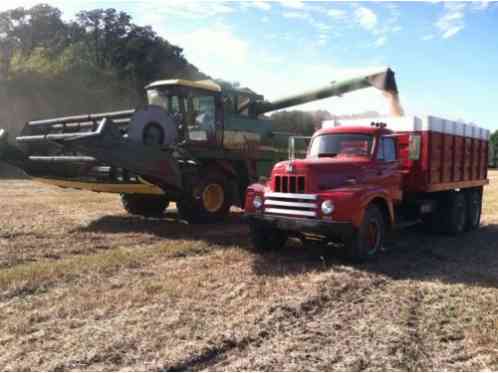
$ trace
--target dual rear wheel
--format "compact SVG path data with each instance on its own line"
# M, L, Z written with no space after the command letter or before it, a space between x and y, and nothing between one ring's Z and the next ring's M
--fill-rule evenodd
M459 192L454 191L442 193L438 200L439 206L437 211L423 218L427 230L438 233L445 233L454 235L478 229L480 223L482 208L482 188L470 188Z

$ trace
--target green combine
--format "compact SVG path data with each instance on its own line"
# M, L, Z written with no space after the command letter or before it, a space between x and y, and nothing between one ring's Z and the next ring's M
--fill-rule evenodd
M218 220L226 216L231 206L242 206L246 187L261 177L267 176L275 163L288 157L287 148L290 135L274 131L270 120L263 117L265 113L373 86L384 91L397 92L393 70L387 69L375 73L329 84L319 89L270 102L248 89L227 89L212 81L165 80L152 83L145 87L148 105L142 109L66 117L28 122L14 145L7 142L7 132L0 129L0 160L15 165L37 180L62 187L121 194L124 207L129 213L149 216L160 215L171 201L175 201L181 216L189 222Z

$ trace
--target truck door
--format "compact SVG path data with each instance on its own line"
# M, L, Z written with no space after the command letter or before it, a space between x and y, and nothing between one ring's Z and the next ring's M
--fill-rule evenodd
M395 137L385 136L381 136L379 139L376 158L376 172L377 184L382 186L387 190L388 190L391 196L395 200L401 200L402 196L401 189L401 176L397 150L397 145Z

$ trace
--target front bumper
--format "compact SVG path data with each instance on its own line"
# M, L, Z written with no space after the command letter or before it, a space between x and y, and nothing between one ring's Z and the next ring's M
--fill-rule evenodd
M317 234L331 239L344 241L348 240L353 236L355 229L351 222L324 221L324 220L301 218L295 218L257 213L245 213L244 218L247 222L261 224L270 227L286 231L291 234Z

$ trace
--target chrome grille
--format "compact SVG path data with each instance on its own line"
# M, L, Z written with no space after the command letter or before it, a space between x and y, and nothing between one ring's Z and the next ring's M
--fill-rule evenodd
M274 192L270 193L266 193L264 203L265 209L265 213L269 214L286 215L306 217L316 217L317 200L317 196L312 194L285 193L281 192Z
M274 189L276 192L287 193L305 193L305 176L293 175L276 175L275 178Z

